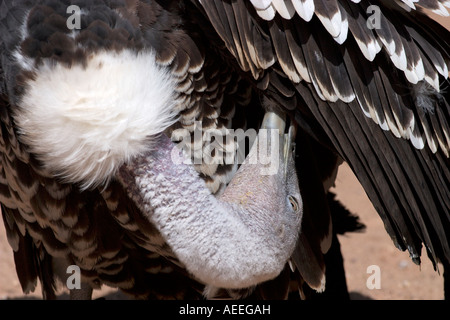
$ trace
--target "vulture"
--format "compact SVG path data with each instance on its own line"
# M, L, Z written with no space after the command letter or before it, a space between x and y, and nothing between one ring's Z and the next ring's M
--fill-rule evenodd
M336 234L343 228L337 214L343 210L328 191L343 160L349 165L370 198L395 246L418 264L425 253L437 269L450 270L450 180L449 31L430 18L429 11L448 17L449 0L38 0L0 0L0 202L8 240L13 252L17 274L24 293L34 290L39 278L44 298L54 299L57 280L67 278L68 266L78 266L82 285L70 291L73 298L90 299L93 289L108 285L140 299L265 298L307 298L342 285L342 266ZM354 229L361 227L354 218Z

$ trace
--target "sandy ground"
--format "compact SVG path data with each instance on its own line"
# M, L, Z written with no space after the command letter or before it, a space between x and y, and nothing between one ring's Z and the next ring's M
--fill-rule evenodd
M339 237L342 247L347 278L347 282L352 299L443 299L443 276L434 271L431 262L425 257L420 267L414 264L409 258L408 254L397 250L384 229L382 222L366 195L363 189L347 165L343 164L340 168L335 187L333 191L337 193L338 199L349 209L360 216L361 220L367 227L364 233L353 233ZM41 298L40 288L34 293L25 297L22 293L15 271L11 250L7 242L3 225L0 221L0 299L6 299ZM380 289L368 289L367 284L368 278L375 275L372 270L369 274L367 268L374 265L379 267L379 279ZM117 298L122 296L112 294L114 290L106 290L96 292L94 298L108 294L107 298ZM60 297L67 298L67 294Z
M381 219L368 199L364 190L355 177L348 166L344 164L340 168L336 183L336 187L332 190L337 193L337 197L348 209L357 214L366 226L366 230L362 233L351 233L339 237L344 258L344 262L349 290L353 299L399 299L403 300L418 299L444 299L443 287L442 266L440 273L434 271L432 264L423 250L424 255L421 266L414 265L407 252L401 252L396 248L385 230ZM367 284L367 279L376 274L367 268L374 265L378 266L380 273L380 289L368 289Z

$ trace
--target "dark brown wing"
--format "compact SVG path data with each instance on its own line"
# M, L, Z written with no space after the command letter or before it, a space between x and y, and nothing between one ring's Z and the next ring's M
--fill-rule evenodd
M348 162L365 189L384 222L386 229L398 248L409 251L415 262L420 260L422 243L434 263L450 260L450 248L447 230L450 226L450 188L449 154L450 148L449 132L450 117L448 92L448 65L450 57L450 33L419 10L405 11L404 5L411 1L358 1L340 0L326 1L314 0L270 1L241 1L214 0L196 2L209 19L212 29L219 34L228 51L234 56L234 60L263 93L288 110L297 109L295 116L302 128L337 152ZM414 5L445 11L446 1L417 1ZM369 27L366 22L376 23L375 18L380 22Z

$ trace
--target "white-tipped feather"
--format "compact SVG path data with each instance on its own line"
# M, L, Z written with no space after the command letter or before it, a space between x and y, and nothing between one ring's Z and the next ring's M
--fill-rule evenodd
M447 17L450 16L449 12L447 10L442 3L438 2L437 3L437 4L439 8L431 11L441 16Z
M341 30L338 36L336 37L334 37L334 39L338 44L342 44L346 41L348 34L348 30L349 26L347 17L343 9L342 11L341 6L339 6L341 10L341 19L342 17L341 26Z
M296 11L303 20L307 21L307 22L311 20L314 15L315 9L315 5L313 0L299 1L301 0L292 0L292 3Z
M414 10L416 10L416 8L414 4L414 2L415 2L417 1L405 0L400 0L404 3L410 8Z
M292 55L292 59L296 68L297 71L302 79L309 83L311 83L311 81L308 69L307 68L303 63L303 61L301 61L298 59L297 59L295 55Z
M395 55L396 45L396 44L394 40L393 40L390 42L388 42L384 39L380 37L379 38L381 42L382 42L388 53L391 57L394 53Z
M371 104L367 103L367 105L369 109L370 118L378 125L379 125L379 118L376 112L374 107Z
M427 83L429 83L438 93L440 90L440 86L438 73L437 75L436 71L433 75L433 76L426 74L424 78Z
M342 19L340 10L338 10L336 14L330 19L327 17L323 16L319 14L316 14L319 19L322 23L323 25L326 29L331 35L334 38L338 37L341 32L341 29Z
M412 11L412 8L403 2L399 0L394 0L394 1L397 5L405 10L405 11L410 12Z
M348 23L347 26L346 27L342 29L342 31L339 35L339 36L334 38L334 39L337 43L341 45L347 40L348 32ZM349 23L347 21L345 22Z
M448 158L449 156L448 151L450 148L450 134L446 131L443 132L446 141L443 141L441 142L444 147L441 147L444 152Z
M351 102L355 99L355 95L353 91L348 95L345 95L339 91L339 88L333 79L330 78L332 85L336 94L339 99L340 100L346 103L350 103Z
M375 51L377 55L380 51L381 52L383 46L382 45L381 41L377 38L375 38L375 44L374 42L375 47Z
M389 130L389 127L386 121L385 117L380 118L380 117L377 112L376 115L377 116L379 125L382 129L382 130L387 131Z
M438 72L445 78L448 78L449 74L449 72L447 64L444 61L443 65L435 64L435 67Z
M261 10L257 9L257 14L263 19L268 21L272 20L275 16L276 12L272 4L266 8Z
M409 12L412 10L416 10L416 7L412 1L408 0L395 0L395 1L398 5L404 9Z
M367 43L355 37L355 39L360 49L364 56L367 60L372 61L374 60L377 54L377 49L379 46L373 41L371 41Z
M422 136L417 136L414 134L415 124L415 119L413 116L410 127L408 127L407 132L408 135L411 142L415 148L420 150L424 148L425 144L424 140Z
M150 52L136 54L128 49L119 53L109 52L99 52L90 58L86 66L76 65L69 67L59 64L54 65L46 61L36 70L36 77L27 83L27 89L14 116L22 139L45 166L69 182L79 183L84 188L96 186L110 179L117 168L132 157L145 151L151 146L151 137L160 133L174 122L175 101L173 96L175 84L165 69L157 65L154 54Z
M394 119L391 119L390 115L389 115L385 113L385 118L390 131L393 133L395 137L400 138L401 138L401 135L399 131L396 123Z
M428 133L426 129L425 132L424 130L426 140L428 145L430 149L433 153L436 153L438 148L438 145L435 140L434 137L429 134Z
M405 71L407 67L407 61L406 54L404 48L402 44L399 44L402 46L400 54L394 53L394 54L390 56L393 63L397 68L403 71Z
M415 72L419 80L420 81L424 80L425 76L425 71L423 62L421 58L420 58L417 63L414 67Z
M416 73L415 73L414 69L411 69L407 68L404 72L407 79L410 83L417 84L419 80Z
M270 5L272 1L273 0L250 0L253 6L258 10L262 10L267 9Z
M367 99L363 98L364 101L361 101L360 97L356 96L356 98L360 107L362 112L363 112L366 117L371 118L371 114L370 113L366 111L364 106L367 106L368 105L366 100Z
M410 139L411 142L416 149L422 150L424 147L425 146L423 138L420 136L416 136L412 133L410 129L408 129L408 131Z
M313 81L311 81L316 91L316 92L321 100L326 101L328 100L322 92L321 88L318 84L316 80L313 80L313 78L310 79Z

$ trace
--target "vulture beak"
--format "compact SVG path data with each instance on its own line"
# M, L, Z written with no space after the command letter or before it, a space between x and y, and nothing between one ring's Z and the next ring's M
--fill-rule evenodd
M295 123L290 125L287 135L285 139L284 157L285 165L285 178L287 179L289 174L296 174L296 172L291 172L287 169L289 168L288 161L289 157L292 156L295 158L296 151L296 147L295 140L297 129L296 125Z
M217 198L213 196L192 166L183 161L175 161L184 155L164 133L157 138L157 147L144 155L137 157L119 169L117 177L145 216L157 227L179 260L196 279L209 286L234 289L246 288L274 278L282 271L293 252L299 235L303 207L300 195L292 151L294 145L295 129L292 125L285 134L286 121L273 112L268 112L265 116L258 136L247 157L221 196ZM261 154L270 155L270 164L258 158Z
M285 133L286 122L285 117L282 117L278 114L273 112L267 112L264 117L262 122L261 129L274 130L278 130L280 137L281 142L283 146L283 151L280 155L284 164L284 179L288 179L288 175L295 174L297 173L289 171L289 166L288 162L291 155L295 155L295 141L297 126L295 122L292 122L290 125L287 133Z

